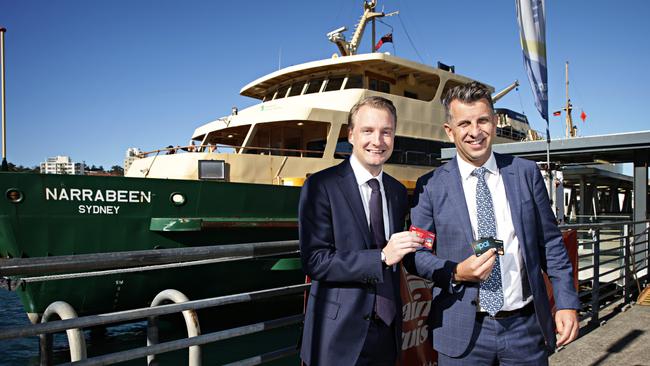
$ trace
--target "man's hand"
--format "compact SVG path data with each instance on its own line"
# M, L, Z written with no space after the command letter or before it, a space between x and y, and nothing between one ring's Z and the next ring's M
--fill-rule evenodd
M415 234L405 230L404 232L396 233L392 235L389 241L382 251L383 251L386 257L386 265L390 266L401 261L406 254L414 252L421 247L424 240Z
M454 280L458 282L464 281L473 282L478 282L485 281L489 276L492 270L492 268L496 259L496 249L493 248L479 256L472 255L457 265Z
M560 310L557 310L555 316L556 331L559 336L557 340L557 347L563 346L568 344L574 340L577 337L579 329L579 323L577 317L577 311L573 309L564 309Z

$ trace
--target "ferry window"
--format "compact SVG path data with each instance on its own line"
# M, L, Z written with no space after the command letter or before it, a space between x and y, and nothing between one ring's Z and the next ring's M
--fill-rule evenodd
M324 80L324 78L319 78L310 81L307 89L305 94L315 93L319 92L322 84Z
M291 89L288 96L290 97L292 96L296 96L301 94L306 81L300 81L293 84L292 83Z
M278 90L276 97L274 98L276 99L280 99L285 97L289 88L289 86L287 85L282 87Z
M257 124L254 133L246 147L243 153L252 154L305 157L322 157L324 149L324 144L322 147L312 142L326 141L330 124L325 122L309 121L283 121L281 122L276 122Z
M390 93L390 85L389 83L385 81L372 78L369 78L369 90L373 90L385 93Z
M408 91L404 91L404 96L408 98L417 99L418 99L418 94L413 92Z
M441 99L444 98L448 90L453 88L459 85L463 85L464 84L454 80L448 80L445 85L441 95Z
M242 146L243 142L249 131L251 125L244 125L211 132L206 139L206 143L213 145L222 145L236 147ZM203 147L204 152L208 147Z
M393 164L400 164L426 166L440 166L441 148L454 147L453 143L447 142L427 140L400 136L396 136L393 153L387 162Z
M348 78L346 83L344 87L346 89L359 88L363 88L363 79L362 75L350 75Z
M343 83L344 78L342 77L336 77L334 78L330 78L328 81L324 91L331 91L340 90Z
M337 142L334 157L338 159L343 159L349 157L352 153L353 146L349 143L348 138L348 125L344 123L341 128Z

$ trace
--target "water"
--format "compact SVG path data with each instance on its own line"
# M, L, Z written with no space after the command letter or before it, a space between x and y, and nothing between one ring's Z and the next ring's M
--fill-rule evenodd
M295 344L299 336L299 329L294 326L242 337L215 344L202 346L202 359L204 365L216 365L235 361ZM88 357L140 347L146 345L146 321L105 328L105 332L100 333L84 331ZM38 337L0 340L0 366L39 365L39 346ZM28 325L30 324L16 293L0 289L0 327ZM65 333L54 335L53 347L55 364L69 362L69 354ZM184 326L173 323L160 322L160 342L182 338L185 331ZM188 363L187 349L163 354L157 356L160 365L182 365ZM299 359L295 356L267 364L269 365L299 365ZM145 358L117 364L122 366L141 365L147 364ZM201 328L204 334L215 331L201 322Z
M0 365L38 365L38 337L14 339L0 341ZM5 290L0 290L0 327L27 325L30 323L16 294Z

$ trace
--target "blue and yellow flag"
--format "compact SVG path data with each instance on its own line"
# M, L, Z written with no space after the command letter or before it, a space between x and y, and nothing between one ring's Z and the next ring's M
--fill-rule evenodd
M545 30L545 4L544 0L515 0L520 31L520 37L524 60L524 65L526 69L530 83L535 95L535 104L542 117L547 123L547 138L548 136L548 99L547 76L547 64Z

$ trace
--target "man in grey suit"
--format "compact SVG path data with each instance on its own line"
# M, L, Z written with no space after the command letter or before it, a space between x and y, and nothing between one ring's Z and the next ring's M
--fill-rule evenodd
M434 282L432 305L429 318L434 348L439 352L439 365L548 365L548 351L572 341L578 334L577 310L580 306L572 278L572 268L551 210L546 189L539 170L534 162L492 152L491 145L496 132L496 119L489 90L481 84L475 82L450 89L443 100L447 115L446 134L456 144L457 156L449 162L418 180L411 216L413 225L437 233L435 254L424 248L403 258L408 271ZM471 244L503 241L503 256L492 249L477 257ZM557 311L553 319L542 273L547 273L552 282Z

